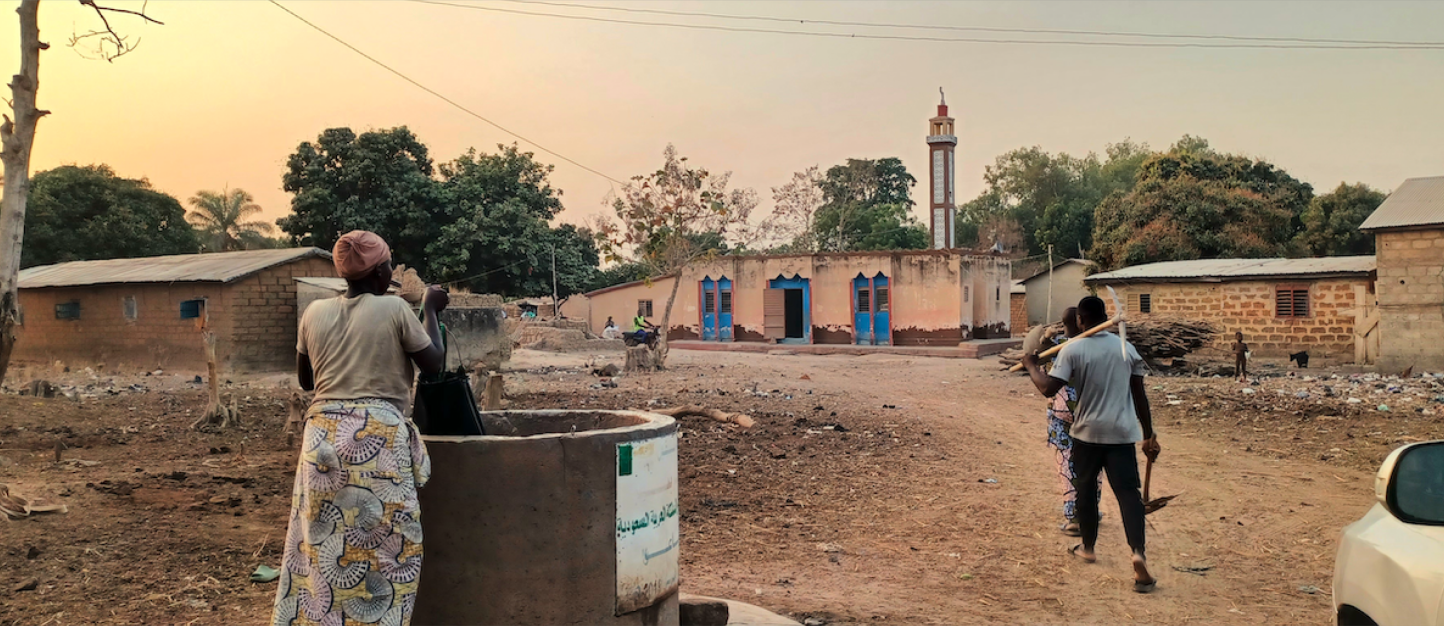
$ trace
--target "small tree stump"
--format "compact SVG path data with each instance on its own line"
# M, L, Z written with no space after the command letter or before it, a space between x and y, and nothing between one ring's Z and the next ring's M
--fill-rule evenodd
M632 347L627 349L624 370L629 373L644 372L654 372L661 368L655 352L646 345Z
M221 402L218 386L218 371L215 346L216 342L214 334L203 330L209 381L209 398L207 407L200 417L190 427L197 430L207 425L216 425L223 429L240 425L240 415L234 397L231 397L229 406Z

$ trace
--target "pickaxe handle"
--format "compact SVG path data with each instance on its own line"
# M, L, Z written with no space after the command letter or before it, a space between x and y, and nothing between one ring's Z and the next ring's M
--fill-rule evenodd
M1124 321L1124 316L1120 314L1099 325L1082 332L1072 339L1079 339L1088 337L1113 327ZM1054 356L1067 344L1059 344L1042 352L1038 355L1040 360ZM1020 362L1008 370L1014 372L1022 370L1024 366Z

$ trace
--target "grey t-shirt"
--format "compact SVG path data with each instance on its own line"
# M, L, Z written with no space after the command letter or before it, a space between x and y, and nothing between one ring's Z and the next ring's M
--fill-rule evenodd
M1049 375L1069 383L1077 391L1077 403L1070 435L1075 439L1094 444L1131 444L1142 440L1142 430L1132 402L1130 380L1133 375L1146 375L1147 367L1133 345L1124 343L1116 334L1101 332L1092 336L1069 340L1060 352ZM1119 347L1126 344L1127 358Z

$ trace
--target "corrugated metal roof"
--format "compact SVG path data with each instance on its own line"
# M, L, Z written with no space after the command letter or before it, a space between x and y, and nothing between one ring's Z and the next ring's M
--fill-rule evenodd
M1021 280L1025 283L1041 276L1047 275L1050 270L1055 270L1071 263L1077 263L1082 265L1086 268L1092 267L1096 264L1093 261L1084 259L1069 258L1056 263L1050 268L1045 268L1031 276L1027 277Z
M1444 225L1444 176L1406 179L1360 226L1360 230L1369 230L1431 225Z
M330 258L330 254L318 248L302 248L261 250L72 262L29 268L19 272L19 288L69 287L106 284L193 282L216 282L227 283L275 266L311 257Z
M340 293L347 291L348 285L344 279L337 277L296 277L292 280L296 282L330 290Z
M1375 257L1371 255L1290 259L1213 259L1164 262L1140 265L1094 275L1084 279L1087 283L1146 281L1206 282L1266 277L1367 274L1376 270Z
M1026 294L1026 287L1023 280L1013 280L1010 292L1012 294Z

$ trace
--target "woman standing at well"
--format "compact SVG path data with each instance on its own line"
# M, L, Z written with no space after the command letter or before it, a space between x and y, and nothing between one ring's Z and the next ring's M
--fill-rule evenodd
M337 273L348 282L348 292L336 298L315 301L305 310L298 328L298 378L302 388L317 392L307 416L272 623L341 626L364 623L406 626L412 615L422 559L422 531L417 491L429 478L430 462L414 424L403 415L413 377L412 362L425 373L440 372L445 363L437 315L450 301L444 290L431 286L423 299L423 324L402 298L385 295L393 277L389 246L375 233L355 230L339 238L332 253Z

